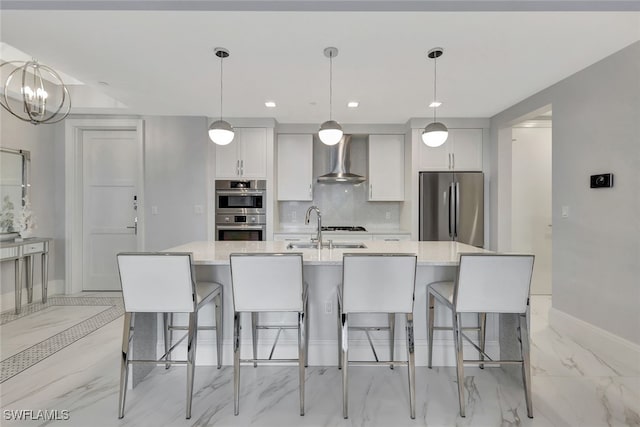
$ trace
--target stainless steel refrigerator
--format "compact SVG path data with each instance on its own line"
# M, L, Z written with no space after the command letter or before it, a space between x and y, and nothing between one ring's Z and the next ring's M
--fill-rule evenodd
M438 241L453 240L479 247L483 247L484 243L484 180L482 172L420 172L419 227L419 241Z

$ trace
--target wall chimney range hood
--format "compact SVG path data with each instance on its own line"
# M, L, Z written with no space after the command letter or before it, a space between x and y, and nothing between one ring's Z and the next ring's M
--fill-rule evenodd
M350 172L350 147L351 135L343 135L341 141L337 144L331 147L331 165L332 169L330 173L325 174L318 177L317 182L322 183L347 183L356 184L364 182L367 178Z

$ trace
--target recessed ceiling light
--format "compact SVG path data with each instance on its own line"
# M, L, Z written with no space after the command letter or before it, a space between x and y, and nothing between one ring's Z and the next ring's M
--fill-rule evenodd
M350 108L357 108L359 106L359 102L355 101L352 101L348 102L347 106Z
M429 106L431 108L436 108L442 105L442 103L437 101L433 101Z
M267 101L266 103L265 101L265 106L269 108L274 108L276 107L276 103L272 101Z

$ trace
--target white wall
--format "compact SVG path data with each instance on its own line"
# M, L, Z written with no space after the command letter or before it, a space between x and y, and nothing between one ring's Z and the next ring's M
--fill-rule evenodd
M519 122L531 112L551 104L553 111L553 219L553 307L634 343L640 344L640 311L638 307L640 296L640 191L640 41L622 50L513 106L492 118L492 164L497 165L501 150L498 140L499 130ZM615 186L610 189L589 189L589 175L603 172L615 173ZM493 215L498 228L510 219L498 210L499 200L494 192L491 202ZM511 176L498 170L496 175L498 189ZM561 218L561 206L569 206L569 218Z
M2 108L0 112L0 146L15 149L22 149L30 151L31 157L31 187L30 198L37 225L35 235L39 237L53 237L54 241L50 248L49 273L49 282L64 279L64 174L63 162L64 144L63 137L64 127L62 123L35 125L19 120ZM3 295L14 291L14 273L13 262L3 262L1 268L0 277L1 281L0 290ZM34 281L34 286L40 286L40 263L36 262Z
M207 119L203 117L145 117L145 188L146 250L163 250L170 247L196 240L207 240L207 185L213 185L207 182L207 168L210 144L207 134ZM205 213L197 214L193 212L196 205L202 206ZM158 214L152 214L153 206L157 207Z
M551 216L552 212L552 131L551 127L541 128L521 128L515 127L512 131L513 142L512 147L512 215L511 250L515 252L532 253L536 255L531 288L531 294L551 294L552 238Z

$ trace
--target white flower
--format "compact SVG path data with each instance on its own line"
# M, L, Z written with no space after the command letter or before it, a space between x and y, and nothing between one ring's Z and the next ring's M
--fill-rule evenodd
M23 198L24 202L22 206L16 213L13 220L13 230L19 233L25 231L30 232L37 228L35 218L31 209L31 205L27 197Z

